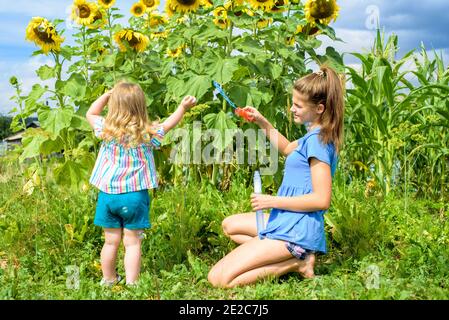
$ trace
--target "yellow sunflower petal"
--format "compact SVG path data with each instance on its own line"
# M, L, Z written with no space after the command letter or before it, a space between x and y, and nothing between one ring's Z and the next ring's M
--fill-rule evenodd
M249 0L250 5L255 9L261 9L265 11L269 11L274 5L275 4L275 0Z
M167 38L168 35L168 31L164 30L166 31L162 31L152 32L150 36L151 38L152 39L162 39Z
M257 22L257 28L261 29L266 27L270 25L273 21L272 17L267 19L259 19Z

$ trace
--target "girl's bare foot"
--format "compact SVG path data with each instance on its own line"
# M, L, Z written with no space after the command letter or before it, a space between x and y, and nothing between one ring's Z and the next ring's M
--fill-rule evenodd
M304 278L311 278L315 277L314 272L315 254L311 253L312 254L308 254L306 258L302 260L298 269L299 274Z

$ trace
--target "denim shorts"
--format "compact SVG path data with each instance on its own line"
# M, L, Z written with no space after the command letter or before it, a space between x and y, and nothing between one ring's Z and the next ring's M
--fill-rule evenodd
M95 225L105 228L125 228L131 230L136 230L150 227L149 215L150 197L147 190L140 190L140 191L117 194L110 194L100 191L97 204L94 222Z
M289 251L294 257L298 259L303 260L307 257L308 254L315 253L315 251L307 249L302 248L302 247L294 243L290 242L286 242L286 246Z

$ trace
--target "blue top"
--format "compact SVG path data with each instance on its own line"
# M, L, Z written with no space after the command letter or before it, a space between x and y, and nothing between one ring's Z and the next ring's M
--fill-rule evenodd
M331 166L331 174L333 177L338 160L334 145L330 144L324 145L319 138L320 127L310 131L298 140L298 147L289 154L286 159L283 180L277 194L279 196L295 196L312 193L312 187L311 172L309 164L309 159L313 157ZM296 212L273 208L270 213L269 219L265 230L259 232L259 236L264 236L268 238L281 240L294 243L305 249L326 253L326 242L324 228L324 219L323 215L327 210L322 210L311 212Z

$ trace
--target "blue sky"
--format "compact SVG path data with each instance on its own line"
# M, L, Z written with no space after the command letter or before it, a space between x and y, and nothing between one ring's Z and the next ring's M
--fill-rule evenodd
M381 26L387 34L394 32L399 36L400 55L415 48L419 48L422 41L428 50L442 51L447 65L449 58L449 37L446 32L449 28L449 0L396 0L392 1L382 0L337 0L341 9L339 19L332 25L338 37L342 39L345 43L334 43L324 37L320 37L323 42L323 50L327 45L332 45L340 52L358 52L367 50L371 47L375 33L376 22L378 17ZM34 71L45 62L51 64L51 58L44 56L30 57L36 48L33 44L25 40L25 30L28 23L33 16L41 16L50 19L68 19L72 0L41 0L37 1L25 0L0 0L0 27L1 31L0 36L0 113L7 114L15 105L8 99L15 93L9 83L9 78L15 74L23 84L24 93L28 93L34 83L40 82ZM130 15L129 10L131 5L138 0L116 0L116 5L126 17L120 22L125 26ZM356 64L356 60L348 55L345 61L349 64ZM64 35L69 38L72 30L68 29Z

